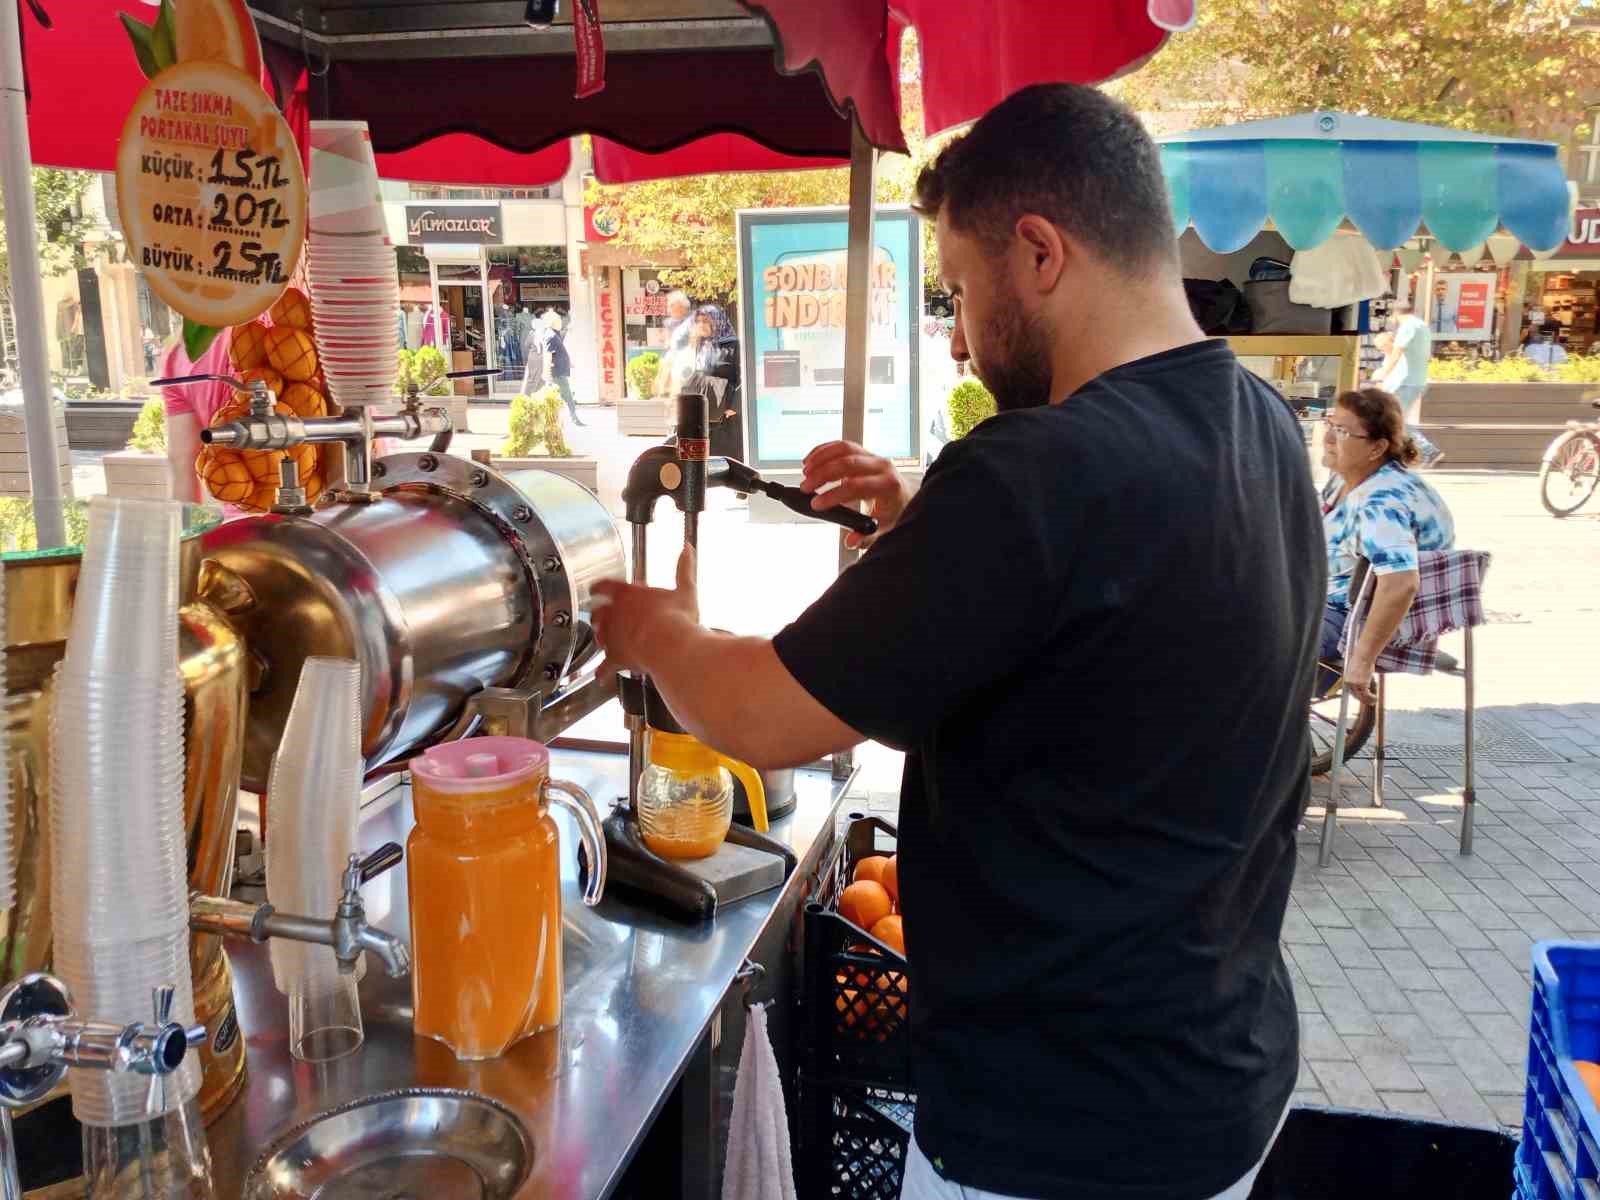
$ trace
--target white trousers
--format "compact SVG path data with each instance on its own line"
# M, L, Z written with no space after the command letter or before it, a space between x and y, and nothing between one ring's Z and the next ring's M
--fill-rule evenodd
M940 1178L913 1138L908 1148L900 1200L1026 1200L968 1187ZM1209 1200L1247 1200L1257 1177L1288 1115L1287 1105L1260 1160L1241 1179Z

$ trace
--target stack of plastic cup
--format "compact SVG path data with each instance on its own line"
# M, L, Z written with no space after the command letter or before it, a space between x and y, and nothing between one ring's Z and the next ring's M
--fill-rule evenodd
M365 122L317 121L310 122L309 227L306 260L319 355L332 399L347 407L391 400L397 372L399 294L395 248L389 240L369 131Z
M363 765L361 750L361 675L357 662L313 656L306 660L270 775L271 831L266 847L267 897L277 910L322 919L333 918L342 892L342 875L355 843ZM305 1061L323 1061L351 1053L362 1045L363 1029L356 986L360 973L341 974L332 947L273 938L270 949L278 988L290 999L290 1052Z
M179 533L182 506L174 502L96 497L90 504L89 529L65 656L56 669L50 716L53 958L82 1018L119 1024L153 1020L152 989L169 984L176 990L173 1018L192 1025L184 814L183 688L177 660ZM158 1084L143 1076L89 1070L72 1072L74 1113L84 1124L110 1126L143 1121L192 1099L200 1084L198 1056L189 1056L177 1073Z

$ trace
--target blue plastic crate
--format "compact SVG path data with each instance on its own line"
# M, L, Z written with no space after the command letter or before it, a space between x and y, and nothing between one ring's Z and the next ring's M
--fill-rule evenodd
M1546 941L1533 947L1533 980L1523 1137L1517 1153L1515 1176L1518 1200L1600 1200L1600 1110L1573 1064L1575 1059L1600 1063L1600 944Z

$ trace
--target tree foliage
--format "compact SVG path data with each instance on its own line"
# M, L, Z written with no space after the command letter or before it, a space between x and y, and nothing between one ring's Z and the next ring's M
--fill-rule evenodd
M33 168L32 175L41 271L47 275L58 275L72 268L86 265L82 250L82 240L92 222L82 214L82 198L95 177L92 173L51 168ZM4 245L0 242L0 277L8 294L10 287L9 260ZM0 198L0 216L5 212Z
M736 212L741 209L845 205L848 201L848 168L812 170L721 174L609 186L590 183L585 203L608 207L619 218L618 242L637 252L642 260L670 261L680 256L686 265L670 270L667 281L699 299L724 299L732 296L737 280ZM916 175L933 149L924 144L919 65L914 34L910 34L902 46L902 116L911 155L881 155L875 199L883 205L910 201ZM924 278L931 284L938 278L930 227L924 227Z
M1176 37L1142 69L1112 87L1140 112L1186 110L1194 124L1207 125L1326 109L1496 133L1563 140L1583 124L1585 104L1600 100L1600 31L1592 28L1594 11L1585 0L1240 0L1201 5L1198 27Z

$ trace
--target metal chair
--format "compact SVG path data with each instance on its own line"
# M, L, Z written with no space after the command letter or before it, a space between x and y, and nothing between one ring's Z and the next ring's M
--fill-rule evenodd
M1463 658L1459 663L1441 652L1433 668L1411 670L1417 674L1444 673L1464 680L1464 782L1460 853L1471 855L1475 806L1475 693L1473 629L1484 620L1481 608L1464 604L1457 605L1468 617L1460 626L1465 638ZM1350 694L1342 690L1318 858L1319 868L1329 864L1336 827L1340 777L1344 764L1345 741L1349 718ZM1391 672L1379 669L1374 672L1377 701L1373 775L1371 789L1373 807L1382 807L1386 738L1386 677ZM1349 590L1358 597L1352 607L1347 645L1357 644L1364 607L1369 605L1376 580L1365 557L1358 559ZM1472 558L1479 560L1479 577L1487 570L1489 555L1479 551L1457 550L1424 553L1444 561ZM1395 642L1386 649L1396 649Z

